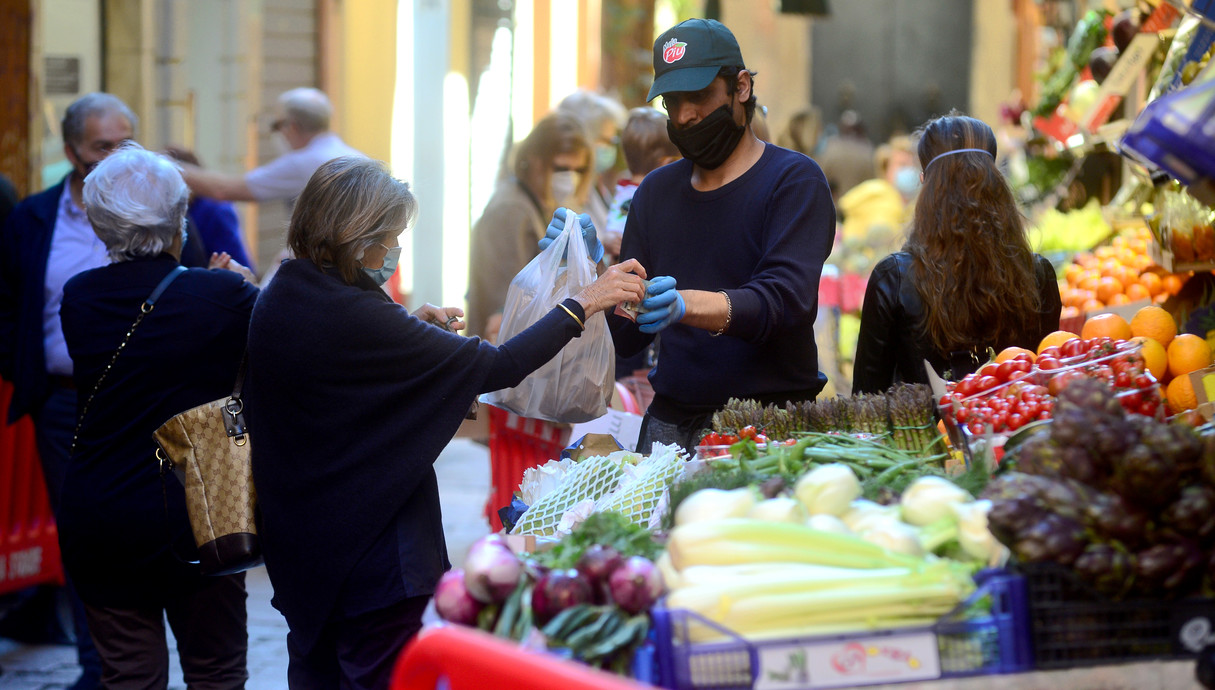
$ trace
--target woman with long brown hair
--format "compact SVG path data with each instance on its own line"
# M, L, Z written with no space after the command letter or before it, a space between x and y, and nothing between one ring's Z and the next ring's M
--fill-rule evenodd
M926 382L925 360L939 375L957 380L988 360L988 350L1017 346L1034 349L1044 336L1058 328L1061 305L1055 274L1048 260L1031 252L1022 218L1009 185L995 164L996 140L990 127L977 119L954 113L928 121L919 132L918 153L923 181L905 248L879 262L869 279L864 302L854 370L853 392L881 392L896 382Z

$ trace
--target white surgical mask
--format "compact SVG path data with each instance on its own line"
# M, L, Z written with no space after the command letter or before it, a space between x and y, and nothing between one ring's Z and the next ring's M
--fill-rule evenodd
M894 186L905 198L909 198L915 195L919 188L920 184L919 174L913 167L903 167L896 172L894 182Z
M559 205L566 205L573 199L577 186L578 181L577 172L570 170L552 172L550 189L553 201Z
M617 148L613 145L597 145L594 152L595 156L594 166L596 174L602 174L612 169L616 163L617 157Z

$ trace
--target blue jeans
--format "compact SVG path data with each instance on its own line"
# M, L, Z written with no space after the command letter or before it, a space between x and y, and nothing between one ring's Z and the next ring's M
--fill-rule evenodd
M52 385L52 391L41 407L32 416L34 424L36 445L38 450L52 510L58 514L60 496L69 461L69 453L76 427L77 417L77 391L73 389ZM89 632L84 607L69 578L65 574L67 594L72 610L79 663L85 676L99 679L101 671L100 658ZM94 685L81 685L80 690Z

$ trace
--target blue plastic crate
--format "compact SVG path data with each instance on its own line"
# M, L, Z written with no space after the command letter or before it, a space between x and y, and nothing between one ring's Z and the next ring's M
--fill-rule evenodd
M1019 574L992 570L977 575L978 588L967 601L932 626L894 630L861 632L829 636L752 642L690 611L657 607L652 611L657 671L646 681L673 690L750 690L760 681L761 656L789 649L821 647L843 643L843 648L866 645L872 650L881 647L881 640L922 642L935 637L939 673L932 676L943 678L1019 672L1033 668L1032 651L1028 621L1028 602L1025 581ZM823 687L803 668L790 668L791 677L781 682L781 687ZM714 629L724 638L713 642L691 642L690 631L695 627ZM990 613L964 619L963 613L985 597L990 597ZM858 679L850 685L889 683L891 679Z

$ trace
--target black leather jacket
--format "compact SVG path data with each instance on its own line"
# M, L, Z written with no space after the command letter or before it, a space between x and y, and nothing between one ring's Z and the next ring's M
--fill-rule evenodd
M1035 254L1035 270L1041 301L1041 311L1035 328L1030 332L1021 334L1010 342L984 342L971 349L952 353L938 353L924 332L922 303L912 281L911 254L900 252L888 256L877 264L869 279L866 290L854 366L853 393L873 393L885 391L895 382L928 382L924 362L928 361L939 375L956 380L974 371L987 360L986 348L991 347L997 352L1009 346L1018 346L1034 350L1044 336L1058 329L1061 305L1056 276L1050 262Z

